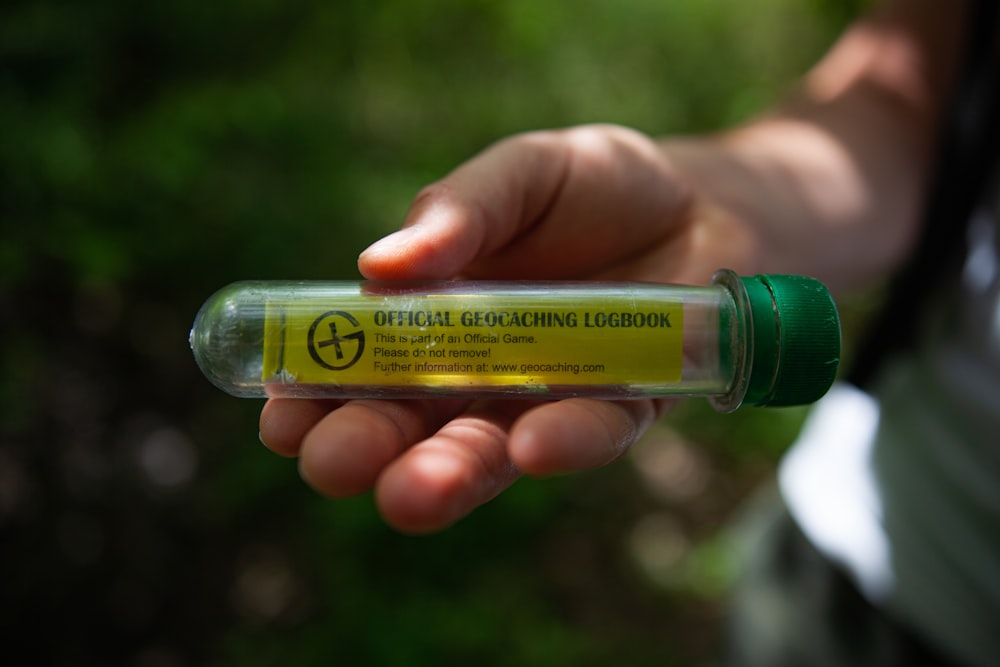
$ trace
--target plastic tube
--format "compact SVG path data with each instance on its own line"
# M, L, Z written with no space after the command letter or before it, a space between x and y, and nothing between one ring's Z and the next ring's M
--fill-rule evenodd
M835 303L821 283L803 276L760 276L740 278L730 271L719 271L707 287L637 283L448 281L404 283L356 282L238 282L223 288L205 302L194 322L189 341L201 371L221 390L238 397L356 398L462 396L473 398L557 398L580 396L619 399L677 396L706 396L720 412L746 405L791 405L813 402L825 393L837 373L840 351L840 326Z

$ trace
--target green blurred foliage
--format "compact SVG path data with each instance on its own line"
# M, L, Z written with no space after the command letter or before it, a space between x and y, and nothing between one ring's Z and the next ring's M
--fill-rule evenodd
M115 664L481 664L486 665L697 664L712 653L718 636L718 594L725 582L725 547L713 541L717 528L793 436L802 413L755 411L724 419L693 403L677 412L661 439L679 452L701 451L695 465L710 479L696 495L669 504L649 493L629 464L554 481L525 481L448 532L419 540L398 535L381 525L369 498L332 502L317 497L300 483L293 462L277 459L255 443L257 403L223 397L198 375L187 349L187 329L200 302L224 283L241 278L353 278L358 251L399 224L415 191L499 137L524 130L599 121L625 124L653 134L700 132L739 121L777 99L863 4L830 0L439 0L317 1L232 0L141 3L107 0L12 0L0 8L0 358L0 522L3 626L11 640L7 653L54 665ZM666 511L677 538L699 544L657 570L635 555L642 517ZM38 630L53 640L28 643Z

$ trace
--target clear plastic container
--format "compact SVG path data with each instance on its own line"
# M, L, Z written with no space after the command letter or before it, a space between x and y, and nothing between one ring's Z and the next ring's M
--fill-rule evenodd
M730 271L719 271L708 286L588 282L238 282L224 288L208 299L197 315L189 340L200 369L219 388L237 397L355 398L461 396L473 398L563 397L582 396L616 399L676 396L705 396L722 412L744 405L789 405L812 402L824 394L836 376L840 351L840 327L835 304L819 282L802 276L760 276L740 278Z

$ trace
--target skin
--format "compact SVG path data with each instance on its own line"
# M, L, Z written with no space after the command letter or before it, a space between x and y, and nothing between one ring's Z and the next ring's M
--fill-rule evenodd
M359 270L369 279L489 278L494 279L605 279L703 284L721 266L743 273L796 272L816 276L835 289L848 289L883 275L902 261L917 235L921 193L926 180L940 104L950 86L961 23L961 3L939 3L934 0L889 0L850 28L783 106L742 126L712 136L656 139L622 127L597 125L519 135L499 141L417 195L401 230L374 243L359 258ZM278 454L298 457L302 478L319 492L335 499L373 491L376 503L385 521L402 532L425 533L443 529L509 487L520 475L545 476L600 467L618 459L670 405L663 400L610 401L576 398L555 402L426 400L355 400L350 402L272 399L263 408L260 424L261 441Z

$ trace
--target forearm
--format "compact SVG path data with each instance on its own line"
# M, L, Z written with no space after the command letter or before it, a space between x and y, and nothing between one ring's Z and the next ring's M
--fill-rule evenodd
M794 97L774 112L716 136L696 140L668 139L661 144L671 161L690 179L708 207L718 207L732 218L732 226L742 228L744 252L738 259L742 271L787 271L816 275L837 289L861 283L894 267L907 253L916 238L941 109L952 81L962 17L959 3L937 3L917 0L889 3L855 25L806 78Z

